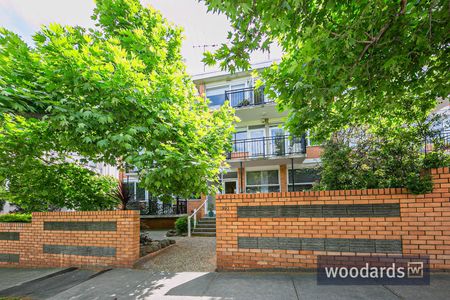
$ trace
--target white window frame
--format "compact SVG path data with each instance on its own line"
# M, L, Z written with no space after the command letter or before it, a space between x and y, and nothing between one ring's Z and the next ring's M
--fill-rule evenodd
M289 171L293 169L289 168L292 166L288 166L286 169L286 177L287 191L289 191L289 188L292 184L293 186L302 185L312 185L315 183L313 182L304 182L300 183L290 184L289 179ZM294 170L307 169L311 169L313 168L306 167L302 167L294 165ZM295 191L294 189L293 191Z
M248 187L252 187L273 186L278 186L279 188L279 193L281 190L281 178L280 169L278 165L278 168L269 167L263 168L247 168L245 171L245 181L244 179L245 185L245 193L248 193L247 190ZM255 185L248 185L247 182L247 173L250 172L258 172L269 171L277 171L278 173L278 184L273 184ZM258 192L256 193L260 193L262 192Z

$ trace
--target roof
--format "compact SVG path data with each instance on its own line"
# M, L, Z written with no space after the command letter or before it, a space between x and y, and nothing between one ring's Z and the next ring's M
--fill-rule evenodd
M212 72L208 72L192 75L192 79L194 82L199 81L203 81L207 79L218 79L221 77L225 77L231 75L231 73L226 71L210 71ZM238 77L241 75L247 74L252 71L254 70L263 69L268 67L275 63L279 62L281 60L277 59L276 60L272 60L251 64L251 67L249 71L242 71L234 73L235 76Z

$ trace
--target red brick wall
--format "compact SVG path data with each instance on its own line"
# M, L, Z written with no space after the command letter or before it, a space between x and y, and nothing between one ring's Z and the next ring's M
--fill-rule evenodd
M306 147L306 157L309 158L320 158L323 151L323 148L320 146L310 146Z
M224 270L266 269L290 268L316 268L317 255L361 255L360 253L298 250L244 249L238 247L238 237L280 237L313 238L372 239L401 239L403 255L429 255L431 269L443 269L450 270L450 173L449 168L432 169L434 188L432 193L421 195L408 194L406 189L383 189L309 192L221 195L217 197L217 239L216 243L217 257L217 269ZM237 213L237 206L305 205L320 204L380 204L382 203L398 203L400 207L400 216L396 217L300 218L238 218ZM364 255L380 256L393 255L380 253L364 253Z
M279 176L280 174L280 191L283 192L287 192L288 190L287 179L287 167L284 163L284 165L280 165Z
M139 257L139 211L105 211L83 212L61 212L33 213L32 223L0 223L0 232L20 232L20 240L0 240L0 254L20 254L19 262L0 262L0 266L46 267L91 266L132 267L134 263ZM115 249L115 256L92 256L65 254L54 254L44 253L44 245L106 247ZM68 230L44 230L44 222L114 222L117 230L111 231L90 231Z
M188 215L191 215L194 211L196 209L206 200L206 197L202 195L201 199L192 200L188 200L187 203L187 211ZM197 214L197 218L198 220L204 217L204 207L202 207Z
M145 230L166 229L174 229L175 227L175 223L179 216L174 217L166 216L168 217L158 216L152 216L147 218L145 217L141 217L140 223L141 229Z

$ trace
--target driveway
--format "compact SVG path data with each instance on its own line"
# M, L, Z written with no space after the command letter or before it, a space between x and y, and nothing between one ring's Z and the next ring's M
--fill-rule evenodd
M10 275L23 284L0 291L0 296L23 296L29 299L50 299L54 300L67 299L156 299L160 300L219 299L250 300L269 299L405 299L428 299L439 300L449 299L450 291L450 273L432 274L430 286L384 286L380 285L332 286L317 285L315 273L273 273L227 272L223 273L209 272L183 272L179 273L153 272L144 270L116 269L92 275L72 273L77 271L62 272L58 270L59 275L48 278L48 270L42 273L47 279L24 282L27 277L26 270L0 269L0 279ZM70 278L74 278L72 282L68 282ZM62 290L64 284L66 289Z
M170 272L174 273L179 272L213 272L216 268L216 248L215 237L170 237L170 239L176 240L176 243L154 255L145 262L138 265L137 268L152 271ZM158 231L154 231L150 235L154 240L166 238L164 236L166 231L162 232Z

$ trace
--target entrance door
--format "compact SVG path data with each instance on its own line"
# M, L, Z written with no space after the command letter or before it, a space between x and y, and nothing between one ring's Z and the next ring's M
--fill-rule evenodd
M237 182L235 181L225 181L224 184L224 193L227 194L236 194L237 192Z

